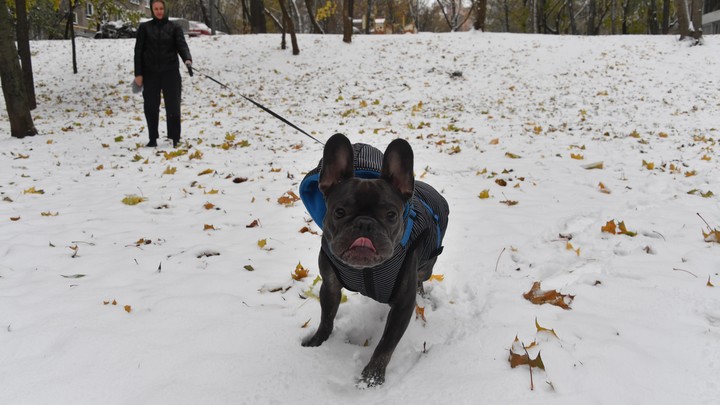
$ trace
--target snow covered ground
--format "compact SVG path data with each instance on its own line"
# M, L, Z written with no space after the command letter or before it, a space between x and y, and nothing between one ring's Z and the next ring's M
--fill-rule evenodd
M79 74L72 74L70 42L32 42L39 108L34 113L38 137L11 140L5 113L0 119L0 404L314 404L349 403L494 404L711 404L720 394L720 244L712 241L712 230L720 230L720 78L720 38L708 35L705 46L691 47L664 36L571 37L466 33L437 35L355 36L349 46L337 36L299 36L300 56L279 49L280 36L228 36L189 39L195 68L231 86L233 93L202 77L183 74L183 143L177 154L165 138L158 149L148 149L141 95L131 94L133 40L78 40ZM437 187L450 202L451 215L443 252L434 270L445 277L426 284L425 321L414 318L392 358L384 387L359 391L354 384L381 335L388 307L347 291L331 338L318 349L299 345L319 324L317 253L321 236L300 202L290 202L302 176L319 161L323 147L236 96L249 95L324 141L336 131L383 149L395 137L407 138L415 150L417 177ZM571 309L534 304L522 297L535 283L565 295ZM529 366L509 367L510 348L523 355L522 342L533 360L540 351L545 370ZM608 224L624 223L629 235L601 231ZM299 262L310 274L299 281L291 278ZM121 202L133 194L144 201L132 206Z

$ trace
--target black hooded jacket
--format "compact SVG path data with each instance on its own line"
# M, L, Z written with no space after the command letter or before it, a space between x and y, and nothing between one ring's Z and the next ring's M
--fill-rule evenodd
M135 76L141 76L147 73L156 73L179 69L178 53L184 62L192 58L181 27L165 18L161 19L154 18L141 24L138 29L134 57Z

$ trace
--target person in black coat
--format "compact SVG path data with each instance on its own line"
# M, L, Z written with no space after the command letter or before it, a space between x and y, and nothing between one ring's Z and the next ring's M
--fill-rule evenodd
M172 139L174 148L179 144L181 130L181 80L179 69L178 55L189 68L192 63L192 58L182 30L180 26L169 21L167 17L164 0L151 0L152 20L142 23L138 28L134 54L135 85L143 88L144 110L148 128L150 140L147 147L157 147L160 98L161 91L164 99L167 118L167 132L168 138Z

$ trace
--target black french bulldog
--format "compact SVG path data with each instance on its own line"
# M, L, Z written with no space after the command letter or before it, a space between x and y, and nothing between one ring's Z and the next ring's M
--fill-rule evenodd
M413 152L409 143L401 139L394 139L383 154L368 145L358 144L353 146L343 134L336 134L329 139L324 150L318 185L325 201L322 242L319 258L319 267L323 282L320 289L321 321L315 334L306 338L301 345L308 347L320 346L330 336L341 299L341 289L344 287L390 305L390 310L382 337L369 362L362 372L358 387L372 387L384 384L386 368L397 345L406 330L415 308L416 293L423 293L422 282L429 278L438 255L442 252L441 243L447 224L449 210L446 200L428 184L413 180ZM360 178L354 173L359 160L367 157L382 161L378 178Z

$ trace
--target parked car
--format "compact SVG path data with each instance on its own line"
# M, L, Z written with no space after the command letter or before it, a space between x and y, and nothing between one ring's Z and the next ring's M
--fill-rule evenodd
M212 33L210 28L205 24L200 22L194 21L188 21L189 26L188 33L189 37L196 37L202 35L211 35Z
M110 21L105 23L101 25L100 30L97 31L94 36L95 39L104 39L131 38L135 38L137 34L137 30L128 22L114 21Z

